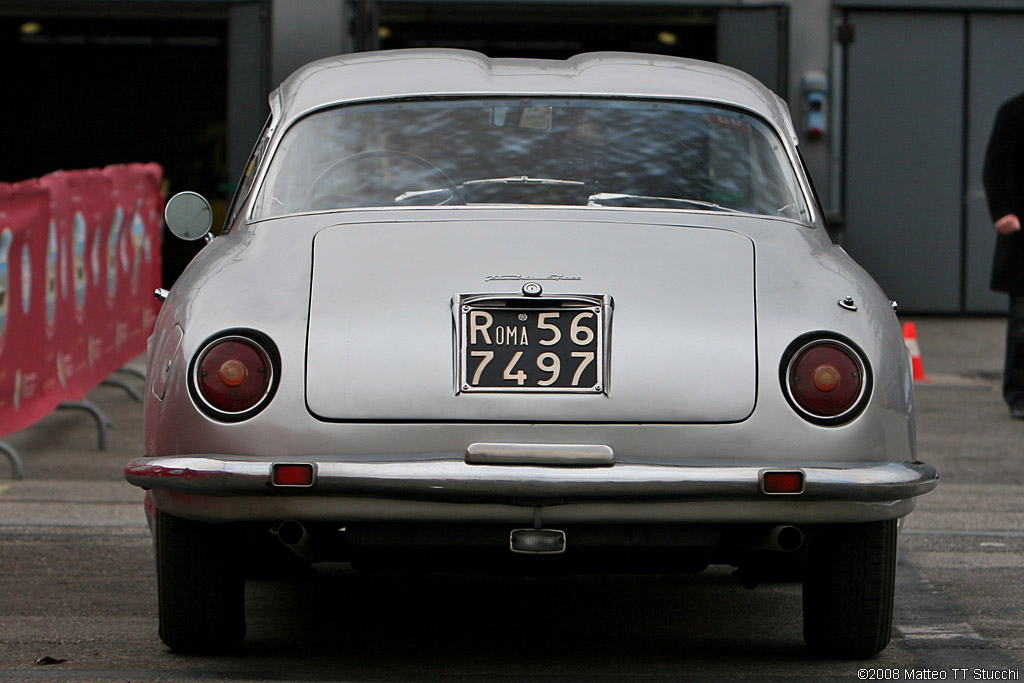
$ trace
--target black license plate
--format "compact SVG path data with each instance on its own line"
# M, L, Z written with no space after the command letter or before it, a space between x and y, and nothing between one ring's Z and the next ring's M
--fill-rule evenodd
M603 391L604 341L604 309L599 303L553 302L543 306L528 306L481 304L464 304L461 308L460 385L462 391L498 391L599 393Z

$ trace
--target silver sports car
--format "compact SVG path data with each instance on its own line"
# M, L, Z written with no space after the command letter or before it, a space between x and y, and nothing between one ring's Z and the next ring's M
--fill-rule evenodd
M174 650L188 652L228 647L243 638L245 576L284 549L309 562L350 562L357 569L493 570L524 572L700 572L710 564L734 565L741 579L780 578L803 582L804 638L811 647L838 657L869 657L884 649L891 635L897 524L938 481L935 469L916 460L911 367L892 302L831 238L800 158L786 104L752 78L720 65L654 55L595 53L562 61L491 59L472 52L432 49L354 54L316 62L297 71L271 95L269 116L219 235L202 250L166 296L149 348L145 454L126 466L127 480L144 489L156 547L161 639ZM180 237L203 238L211 226L209 203L186 192L168 201L166 222Z

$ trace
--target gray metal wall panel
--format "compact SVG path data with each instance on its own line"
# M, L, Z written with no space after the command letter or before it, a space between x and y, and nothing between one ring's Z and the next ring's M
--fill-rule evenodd
M846 106L847 114L845 201L847 250L869 271L905 312L948 313L960 310L961 272L961 227L964 16L957 14L929 14L852 12L848 15L856 35L847 50Z
M229 9L228 42L227 119L227 176L232 183L241 176L257 136L269 112L267 100L267 50L263 6L258 3L237 3Z
M1021 0L833 0L836 8L849 9L857 8L862 9L895 10L905 9L912 10L951 11L966 10L1005 10L1018 11L1022 9Z
M782 18L783 10L779 8L745 8L741 9L721 9L718 21L718 44L716 61L742 70L752 75L775 92L785 96L786 90L784 61L786 54Z
M966 242L966 310L972 313L1005 313L1007 302L1006 295L993 292L989 289L992 256L996 235L986 204L982 182L982 171L985 149L997 109L1002 102L1024 90L1024 72L1021 55L1024 44L1024 14L973 14L970 19L969 101L967 159L968 176Z
M271 7L271 38L270 61L271 87L275 87L296 69L311 61L351 51L347 22L347 6L344 0L273 0Z

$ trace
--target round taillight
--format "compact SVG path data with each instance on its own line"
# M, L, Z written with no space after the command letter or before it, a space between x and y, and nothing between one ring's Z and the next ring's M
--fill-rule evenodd
M248 336L230 335L214 339L205 345L196 356L193 371L192 382L196 396L205 412L216 418L229 421L247 419L263 408L269 400L275 383L274 362L265 345Z
M785 389L792 405L807 419L826 424L835 424L855 416L863 406L867 394L868 380L866 366L859 353L848 344L834 339L816 339L799 345L787 356L789 360L784 372Z

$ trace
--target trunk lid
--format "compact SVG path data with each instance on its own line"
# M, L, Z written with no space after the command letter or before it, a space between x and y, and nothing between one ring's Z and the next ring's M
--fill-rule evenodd
M342 224L323 229L315 236L307 344L306 398L309 411L323 420L346 421L716 423L741 421L753 412L757 391L753 241L743 234L724 229L584 220L491 220L451 220ZM526 281L542 286L541 302L591 297L608 303L602 316L584 316L583 322L603 320L604 334L597 361L603 371L602 386L569 393L550 386L544 391L462 391L474 373L475 355L462 371L465 320L460 307L477 295L504 295L521 302ZM535 376L540 337L534 329L523 347L530 374ZM549 370L556 361L550 356L542 362ZM557 352L567 364L569 353Z

